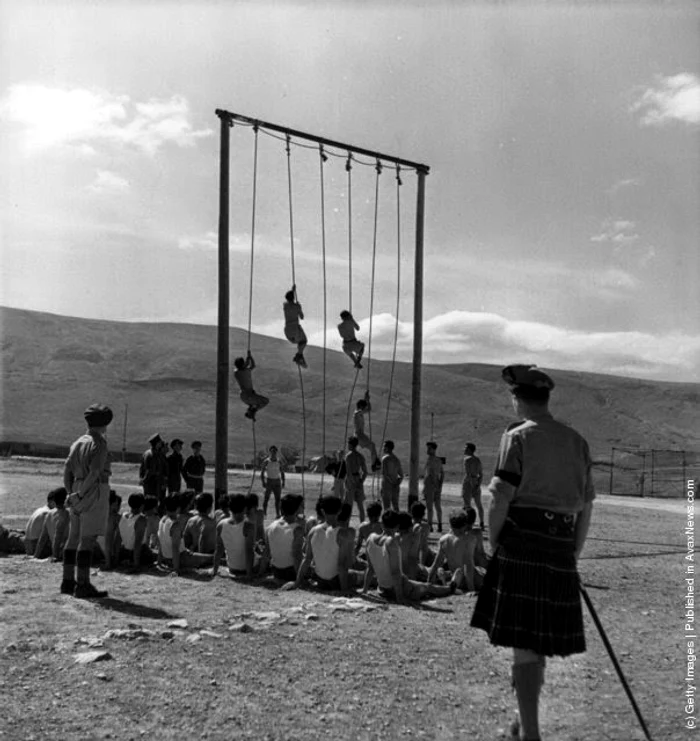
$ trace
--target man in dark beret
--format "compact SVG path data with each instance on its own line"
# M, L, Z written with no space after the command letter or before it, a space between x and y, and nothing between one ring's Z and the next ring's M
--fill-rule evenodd
M109 502L109 485L110 469L106 430L114 415L108 406L93 404L85 410L84 416L88 427L87 431L73 443L64 467L64 487L69 492L70 518L69 531L63 554L63 577L60 590L62 594L71 594L79 598L102 598L107 596L107 592L96 589L90 582L90 571L93 551L98 536L105 534Z
M156 497L161 505L165 495L167 467L164 451L165 444L160 435L156 433L149 438L150 448L143 453L139 473L139 480L143 488L144 496Z
M539 740L539 699L544 680L546 656L565 656L586 651L577 562L587 536L595 493L591 475L592 462L586 440L572 428L554 419L548 408L550 393L555 384L548 375L534 366L512 365L502 371L519 422L510 425L502 436L495 473L488 488L493 496L489 514L489 534L493 551L471 621L472 626L485 630L493 644L513 648L513 681L519 708L518 739Z
M171 452L167 457L167 486L168 494L179 493L181 489L183 464L184 460L182 455L183 441L178 438L174 438L170 444Z
M206 463L205 459L201 454L202 444L200 440L196 440L191 443L192 454L186 460L183 467L183 475L187 488L199 493L203 492L206 467Z

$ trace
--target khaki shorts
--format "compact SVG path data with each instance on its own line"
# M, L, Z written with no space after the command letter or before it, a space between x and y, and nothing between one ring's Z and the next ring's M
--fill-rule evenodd
M110 487L109 483L100 483L95 492L87 495L84 506L78 514L70 509L70 531L76 530L80 537L93 537L105 535L109 508L109 495Z
M431 482L424 483L423 492L423 497L427 503L441 502L441 496L442 488L439 484L435 484Z
M363 483L358 478L357 482L349 483L349 479L346 479L345 488L345 497L346 501L351 503L354 502L359 503L365 501L365 495Z

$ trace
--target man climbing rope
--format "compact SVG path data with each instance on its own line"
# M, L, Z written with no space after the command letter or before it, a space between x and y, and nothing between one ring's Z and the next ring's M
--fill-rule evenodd
M248 405L248 409L245 414L246 417L255 421L257 411L266 406L269 402L268 398L256 393L253 387L252 378L252 370L257 366L249 349L246 358L239 357L234 360L235 368L234 377L238 383L241 390L240 397L243 402Z
M380 469L381 463L378 457L376 446L369 436L365 433L364 422L364 414L371 412L370 395L369 390L367 390L363 398L357 401L356 405L356 409L353 415L353 423L354 433L358 440L361 447L370 451L372 461L371 466L371 471L376 471Z
M355 368L362 369L361 360L364 352L365 344L356 339L355 330L359 331L360 327L357 323L352 315L349 311L345 310L340 313L341 322L338 325L338 330L343 341L342 346L343 351L353 361Z
M291 290L285 294L285 302L283 306L285 321L284 333L286 338L292 343L297 344L297 352L293 358L293 362L304 368L308 367L305 359L303 353L307 343L307 338L304 331L299 322L304 316L301 304L297 301L296 288L294 284Z

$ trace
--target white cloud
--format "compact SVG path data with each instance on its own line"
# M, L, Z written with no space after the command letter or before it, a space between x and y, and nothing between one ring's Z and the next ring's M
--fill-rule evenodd
M452 311L427 319L423 324L424 363L469 363L477 362L503 364L514 362L532 362L544 367L601 373L608 373L660 379L669 378L682 378L686 380L699 380L700 356L700 335L671 334L662 336L641 332L589 332L536 322L513 321L496 314L459 311ZM378 358L390 360L394 344L395 320L389 313L373 317L372 355ZM399 360L411 360L413 323L400 321L397 346ZM340 350L339 338L334 328L328 332L328 347ZM368 344L369 319L360 322L361 329L357 337ZM320 331L309 336L310 345L323 345L323 337Z
M95 181L87 188L93 192L100 193L114 193L123 192L129 189L130 185L128 180L114 172L103 170L98 170Z
M181 147L193 146L198 139L212 135L212 129L197 130L192 127L188 102L184 97L176 95L167 100L152 99L146 102L132 101L128 95L117 95L103 91L51 88L40 84L13 84L0 102L0 115L24 128L26 147L31 153L57 147L70 146L85 154L93 152L98 144L128 144L152 156L165 144L174 144Z
M635 229L636 223L626 220L606 220L601 227L602 231L590 238L590 241L600 243L610 243L617 246L627 246L638 242L640 238Z
M675 121L691 124L700 124L700 79L695 75L688 73L682 73L666 77L657 77L656 85L641 92L631 107L632 112L640 115L639 123L644 126L662 126Z
M618 181L605 191L609 195L615 195L621 190L641 185L641 180L634 178L626 178Z

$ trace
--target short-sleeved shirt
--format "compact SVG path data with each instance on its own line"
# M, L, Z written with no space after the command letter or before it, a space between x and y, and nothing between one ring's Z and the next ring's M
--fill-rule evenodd
M489 488L494 495L509 502L511 506L540 508L560 513L579 513L586 503L593 501L595 493L591 475L592 464L588 445L585 439L572 428L554 419L548 412L516 425L506 431L502 437L496 469ZM504 482L510 486L503 487L499 482Z
M72 444L68 457L65 463L65 472L64 481L69 492L78 492L82 498L98 490L99 484L108 482L110 469L108 448L106 439L99 433L89 431ZM100 476L94 481L90 490L83 490L82 483L87 477L95 461L100 468Z

